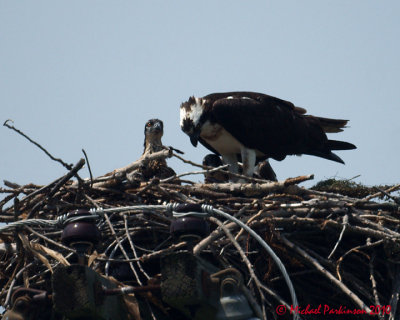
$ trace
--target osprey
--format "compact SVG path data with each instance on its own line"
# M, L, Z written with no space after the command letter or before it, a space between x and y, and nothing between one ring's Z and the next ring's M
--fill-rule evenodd
M145 139L144 140L144 150L141 159L148 155L162 150L167 148L162 144L161 139L163 135L163 122L158 119L151 119L146 122L144 130ZM165 159L150 160L147 165L141 169L141 173L146 181L147 180L153 178L154 176L158 177L162 179L175 175L173 168L168 167Z
M270 158L281 161L288 155L296 155L307 154L338 162L345 163L331 150L347 150L357 148L353 144L341 141L328 140L326 133L342 132L348 120L332 119L312 116L306 114L306 110L295 106L290 102L273 97L265 94L252 92L229 92L225 93L214 93L201 98L191 97L185 102L180 105L180 127L190 138L191 143L196 147L199 142L214 153L221 155L224 162L230 165L229 170L234 173L238 173L238 161L242 160L244 176L253 176L255 164L262 160Z
M261 178L264 179L272 181L278 181L275 173L270 164L268 160L264 160L259 162L255 170L255 174Z
M260 161L256 167L254 173L254 177L263 179L271 181L277 181L276 175L274 171L270 165L268 160ZM204 182L207 183L223 183L229 181L229 177L225 170L220 171L210 172L203 173L205 177ZM202 162L203 166L207 166L210 167L215 168L219 167L223 165L223 163L219 156L215 154L209 154L204 157ZM238 171L240 172L241 167Z
M228 173L224 170L221 171L209 172L204 173L204 182L207 183L223 183L228 181L229 179ZM203 159L203 163L202 161L203 166L207 166L209 167L216 168L222 166L223 164L219 156L215 154L207 154Z

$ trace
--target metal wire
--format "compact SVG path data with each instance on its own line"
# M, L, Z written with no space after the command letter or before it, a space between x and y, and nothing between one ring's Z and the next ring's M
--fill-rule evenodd
M58 221L56 220L33 219L32 219L25 219L27 220L23 220L14 222L4 225L0 227L0 234L3 233L10 231L14 231L14 230L24 226L37 227L39 226L44 227L53 227L53 228L58 226Z
M268 253L277 265L283 276L289 289L294 308L298 307L298 303L294 288L289 276L283 263L268 244L253 230L247 225L238 219L221 210L213 208L211 205L203 205L201 206L203 213L196 212L178 213L173 211L180 204L176 203L172 203L167 205L140 205L110 208L104 209L102 208L90 209L90 215L74 217L68 217L68 215L62 215L55 220L33 219L22 220L5 225L0 227L0 234L5 232L14 230L19 227L28 226L34 227L39 226L59 228L67 223L77 221L84 219L91 219L95 220L103 218L105 213L130 211L135 210L148 212L161 210L166 212L168 216L180 217L189 216L187 215L203 217L209 215L216 215L221 216L235 223L248 232ZM299 319L298 315L294 313L293 317L295 320ZM106 273L108 273L108 268L106 268Z
M248 232L253 238L259 242L262 247L266 250L275 262L280 270L288 286L291 296L294 309L298 306L298 303L294 288L289 276L283 263L268 244L253 230L248 226L238 219L234 217L229 214L224 212L221 210L213 208L211 205L202 205L201 207L203 211L208 213L212 215L216 214L221 216L237 224L242 228ZM298 319L298 314L293 312L293 318L296 320Z

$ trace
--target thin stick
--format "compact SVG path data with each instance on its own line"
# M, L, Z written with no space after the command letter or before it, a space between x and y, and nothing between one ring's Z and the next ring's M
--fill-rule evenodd
M239 253L243 261L247 267L251 277L256 285L257 288L261 298L263 302L262 305L263 319L267 320L266 313L264 304L265 300L266 302L264 294L262 293L261 286L262 284L256 275L254 271L254 268L241 247L238 242L237 242L228 228L221 221L214 217L209 217L208 219L212 222L216 224L224 231L226 235L235 247ZM259 316L261 315L256 315Z
M373 252L370 260L369 261L369 267L370 277L373 295L374 297L374 301L376 306L380 306L381 304L379 298L377 288L377 284L374 275L374 270L373 263L377 253ZM380 312L379 313L379 317L380 319L384 319L384 315Z
M361 200L365 201L368 201L374 198L378 197L383 194L382 193L381 191L378 192L373 194L366 197ZM397 190L400 189L400 184L398 184L396 185L391 187L385 190L383 190L387 193L389 193Z
M48 199L52 197L59 189L64 184L82 168L85 163L85 161L82 157L75 165L74 167L70 169L70 172L63 177L53 188L48 194L47 197Z
M396 316L398 303L400 294L400 270L398 266L396 266L396 273L395 278L393 282L392 295L391 294L390 304L391 308L389 320L397 320Z
M346 216L343 216L343 228L339 236L339 238L331 252L328 257L328 259L332 259L331 258L335 252L338 246L341 241L345 231L348 224L348 215L344 215Z
M136 161L133 162L123 167L117 169L102 176L93 179L93 188L105 187L113 184L111 180L115 180L117 176L123 176L129 173L147 163L152 160L168 158L172 156L172 150L166 149L162 150L145 156ZM74 183L73 186L77 186L77 183Z
M10 286L7 293L6 299L4 305L4 307L7 307L8 303L9 304L11 296L12 291L13 293L13 288L17 279L21 276L20 275L33 265L33 262L31 262L19 270L15 277L9 279L12 279Z
M157 251L147 254L142 255L139 259L143 262L149 260L157 258L159 258L165 254L168 253L172 252L178 249L180 249L186 246L188 244L185 242L181 242L177 244L173 244L167 248Z
M349 250L338 259L337 262L336 272L338 276L339 279L341 279L340 271L340 267L342 262L346 256L353 252L359 251L359 250L368 248L372 248L379 245L385 241L384 239L381 239L373 243L368 242L366 245L363 245L357 246Z
M145 271L142 266L137 254L136 250L130 235L128 228L128 221L126 215L124 214L123 216L126 235L128 239L132 251L136 260L136 262L140 270L145 276L148 279L150 279L150 277Z
M208 245L212 243L217 239L224 235L224 231L220 228L218 228L209 234L209 236L203 239L193 247L193 254L195 255L199 255ZM227 224L226 223L225 227L231 230L232 229L238 227L236 223L232 222Z
M3 126L5 126L10 129L13 130L24 137L29 141L41 149L47 155L53 160L58 162L62 164L63 166L69 170L72 168L72 164L68 164L63 161L59 158L56 158L50 154L47 150L38 143L33 140L21 131L13 126L14 125L9 125L8 122L13 122L12 120L8 119L3 124Z
M69 247L65 246L60 243L53 240L41 234L30 227L29 226L25 226L25 227L29 232L46 241L64 250L68 251L72 253L76 253L76 250L73 249Z
M64 176L61 177L55 180L49 184L45 186L44 186L37 190L27 195L22 199L20 200L20 204L41 193L43 193L47 191L49 189L54 185L58 183Z
M90 186L93 186L93 177L89 161L88 157L85 150L83 148L82 151L85 157L88 168L88 169L90 176L90 180L91 182Z
M191 164L190 165L204 169L207 169L207 167L196 163L189 160L187 160L182 157L177 155L177 154L174 153L171 155L179 159L183 162L187 164Z
M122 245L120 240L116 233L114 228L107 214L105 212L104 216L106 220L108 225L110 228L111 232L115 238L117 242L117 244L126 259L130 259L129 258L125 250ZM137 281L141 286L143 285L132 263L133 262L129 262L130 267L135 276Z
M189 175L194 175L198 174L211 173L217 171L222 171L222 170L227 168L229 165L224 165L214 168L210 167L210 169L203 170L199 171L196 171L188 172L176 175L176 174L172 176L165 179L160 180L160 183L163 183L168 182L177 178L178 178Z
M369 314L371 311L367 305L353 292L343 283L337 279L329 272L315 259L308 254L303 250L287 239L285 236L281 235L282 242L302 256L322 274L330 280L342 291L352 299L354 303L364 310Z
M274 206L275 205L271 205L267 207L262 209L256 214L251 216L249 220L246 223L246 225L249 225L258 218L262 215L262 213L266 212L268 209L269 208ZM240 236L244 233L244 229L241 229L235 237L235 240L238 240Z
M263 179L262 183L218 183L202 184L198 184L197 187L210 190L219 192L236 193L243 194L246 196L258 196L269 193L273 192L277 192L283 190L287 187L302 182L313 179L314 175L309 175L305 176L301 176L296 178L290 178L283 181L271 182L267 182Z

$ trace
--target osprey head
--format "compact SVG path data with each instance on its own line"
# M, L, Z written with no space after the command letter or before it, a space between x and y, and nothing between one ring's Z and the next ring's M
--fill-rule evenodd
M162 145L161 140L161 139L163 135L163 123L161 120L157 119L151 119L146 122L144 130L145 139L144 140L144 145L145 149L148 144L158 145Z
M192 145L196 147L200 136L201 131L201 127L204 121L203 113L204 111L204 102L202 98L196 98L192 96L189 100L181 104L180 111L180 124L182 131L189 135Z
M151 119L146 122L144 131L145 135L145 136L150 134L155 135L159 135L159 134L163 135L163 123L161 120L157 119Z

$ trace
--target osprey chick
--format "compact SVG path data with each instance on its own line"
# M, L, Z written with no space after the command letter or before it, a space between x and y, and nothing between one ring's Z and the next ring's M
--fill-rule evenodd
M145 137L144 142L144 150L141 159L148 155L162 150L167 148L162 144L161 139L163 135L163 122L158 119L151 119L146 122L144 130ZM175 175L175 171L172 168L168 167L165 159L158 159L156 160L151 160L142 168L141 172L145 180L149 180L155 176L162 179Z
M204 182L207 183L223 183L228 181L229 177L227 171L223 170L222 171L208 172L204 173L204 178L205 176ZM210 167L215 168L222 166L223 164L219 156L215 154L207 154L203 159L202 165Z
M260 161L256 167L255 171L255 175L258 175L261 179L265 179L271 181L277 181L277 177L268 160L263 160L265 161Z
M255 164L262 160L270 158L281 161L288 155L297 155L306 154L320 157L337 162L344 163L332 150L347 150L356 148L353 144L334 140L328 140L326 133L341 132L349 121L317 117L305 114L306 110L295 106L291 103L265 94L252 92L229 92L211 94L200 98L190 97L188 101L181 104L180 111L180 127L190 138L192 144L196 146L199 141L207 148L213 152L222 156L224 163L229 164L229 171L238 173L238 162L240 157L243 165L243 174L247 176L253 176Z
M271 181L277 181L277 177L268 160L264 160L259 162L255 169L254 178L264 179ZM223 183L229 181L229 177L226 171L222 170L223 171L208 172L204 173L204 178L205 176L204 183ZM207 154L203 159L202 165L206 166L216 168L223 165L221 158L216 154ZM239 171L240 172L242 171L240 166Z

